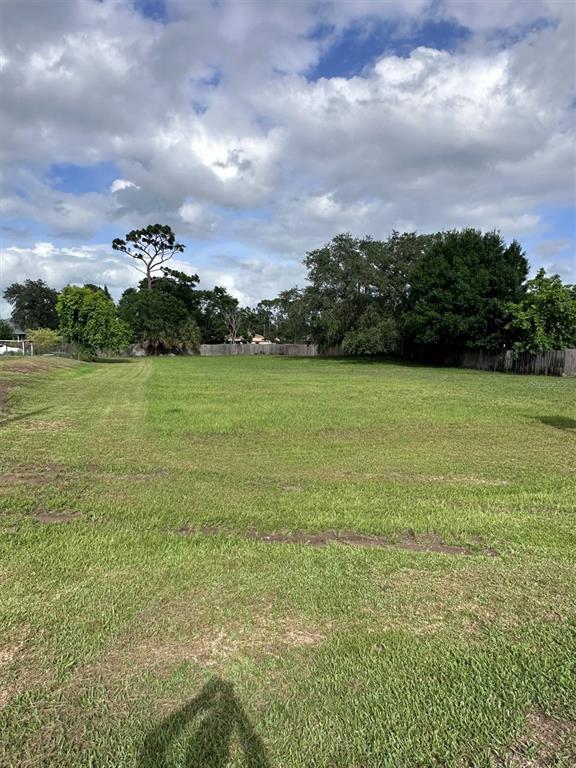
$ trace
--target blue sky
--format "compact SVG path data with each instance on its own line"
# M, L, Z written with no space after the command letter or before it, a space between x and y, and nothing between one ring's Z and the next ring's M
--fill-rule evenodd
M120 171L116 163L109 161L105 161L86 166L67 163L57 163L50 166L46 180L54 189L73 194L80 195L91 192L106 192L112 184L120 175Z
M574 6L557 0L483 2L447 0L325 2L141 0L63 0L56 4L9 0L3 8L5 33L0 49L5 85L2 151L2 237L0 255L0 289L14 280L41 277L58 288L67 282L106 282L117 297L138 276L122 256L111 251L110 241L135 227L158 221L171 224L187 248L179 267L200 273L203 285L223 284L248 304L305 280L302 260L306 252L343 231L384 237L394 229L425 231L468 226L497 230L523 243L534 269L543 266L575 282L575 100Z
M412 30L405 30L395 20L375 19L369 19L351 25L341 33L336 35L334 41L306 75L310 79L359 76L385 54L392 54L400 56L409 56L411 51L418 46L428 46L439 50L454 51L471 36L471 31L452 20L427 21ZM332 27L318 29L311 37L329 41L334 32Z

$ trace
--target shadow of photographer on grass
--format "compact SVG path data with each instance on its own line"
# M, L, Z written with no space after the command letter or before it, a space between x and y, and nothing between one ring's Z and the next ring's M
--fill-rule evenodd
M563 430L572 430L576 429L576 420L572 418L564 416L541 416L537 419L545 425L554 427Z
M195 698L167 718L147 736L142 749L139 768L225 768L232 757L231 749L239 753L246 768L270 768L264 746L236 698L231 683L214 676Z

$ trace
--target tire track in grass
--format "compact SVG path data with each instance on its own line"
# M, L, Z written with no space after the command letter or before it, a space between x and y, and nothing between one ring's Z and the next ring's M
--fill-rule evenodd
M86 456L90 454L90 462L93 468L103 463L109 466L118 462L122 464L139 459L144 452L143 443L146 439L146 417L147 409L145 384L152 370L152 361L147 358L141 361L125 363L101 363L99 368L86 380L90 391L80 393L80 407L77 412L79 426L83 427Z
M125 363L95 363L74 369L72 376L54 376L43 379L41 386L32 385L21 397L21 407L29 415L11 422L9 432L11 453L3 457L0 445L0 456L15 477L41 477L44 484L63 490L74 482L86 487L97 487L105 470L121 471L141 459L146 433L146 410L145 383L151 371L152 361L147 359L142 361ZM63 420L67 429L49 431L35 428L35 422L46 418L44 411L49 409L51 421ZM43 504L43 489L37 486L35 494Z

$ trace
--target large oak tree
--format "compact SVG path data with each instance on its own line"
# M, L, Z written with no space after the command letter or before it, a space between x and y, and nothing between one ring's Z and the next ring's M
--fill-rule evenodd
M58 292L50 287L42 280L32 280L28 279L23 283L14 283L7 287L3 294L5 299L12 305L11 319L15 326L25 331L37 328L47 328L56 329L58 325L58 315L56 309L56 305L58 297Z
M521 247L515 239L508 246L497 231L483 233L474 229L440 233L425 254L417 262L410 274L410 285L407 310L402 323L405 336L411 342L441 351L457 351L467 347L478 347L486 349L500 349L505 342L509 303L520 301L525 289L524 284L529 266Z
M395 232L384 242L369 237L355 238L349 234L340 234L322 248L309 252L305 260L310 284L306 289L303 297L314 340L322 344L342 344L345 351L356 354L382 354L397 351L399 347L399 335L398 322L407 297L409 277L414 265L434 240L434 236Z

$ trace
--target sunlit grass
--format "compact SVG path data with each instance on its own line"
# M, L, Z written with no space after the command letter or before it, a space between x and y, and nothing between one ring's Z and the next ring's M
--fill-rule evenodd
M54 361L43 370L11 370L10 361L0 361L0 389L9 392L0 419L1 602L0 627L1 766L302 766L487 766L536 764L509 761L547 759L550 765L574 765L571 721L576 720L575 615L576 380L524 377L373 362L255 357L251 358L177 358L90 364ZM403 535L435 533L446 542L468 546L472 556L331 545L321 548L249 540L243 531L323 531L333 529L378 534L393 542ZM221 533L180 535L182 528L218 526ZM544 718L555 738L534 732L535 718ZM499 552L498 558L482 555L486 546Z

